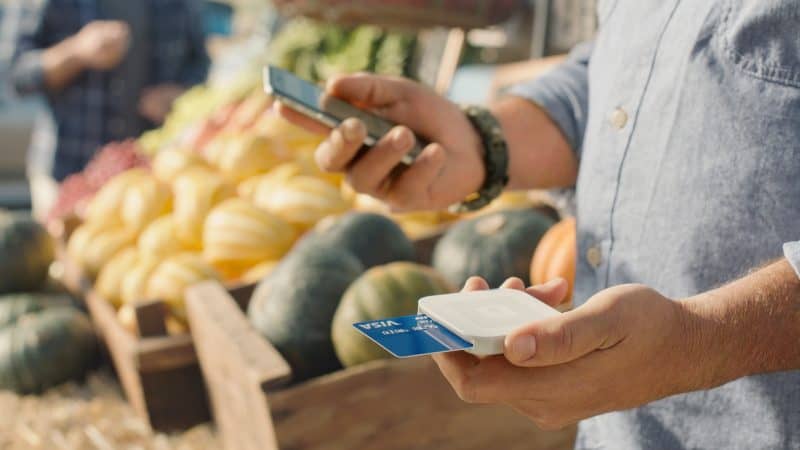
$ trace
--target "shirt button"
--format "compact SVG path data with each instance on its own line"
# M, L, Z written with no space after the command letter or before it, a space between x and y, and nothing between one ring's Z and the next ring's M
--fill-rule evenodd
M628 115L626 111L621 108L616 108L611 114L609 120L613 127L619 130L623 129L626 125L628 121Z
M587 261L594 269L598 268L602 261L602 253L601 249L597 246L593 246L588 248L585 255Z

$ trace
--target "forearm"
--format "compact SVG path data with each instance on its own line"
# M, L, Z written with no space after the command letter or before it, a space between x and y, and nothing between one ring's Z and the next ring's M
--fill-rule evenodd
M687 315L687 332L692 337L689 351L697 363L696 389L714 387L744 376L770 372L800 369L800 279L787 260L783 259L723 287L687 299L682 302Z
M59 91L67 85L85 70L86 66L76 50L75 37L70 37L42 52L41 57L42 69L46 88L51 91Z
M518 97L509 97L495 103L491 109L501 125L508 145L509 155L509 189L519 190L527 189L569 187L575 184L578 170L578 160L561 131L546 113L534 103Z

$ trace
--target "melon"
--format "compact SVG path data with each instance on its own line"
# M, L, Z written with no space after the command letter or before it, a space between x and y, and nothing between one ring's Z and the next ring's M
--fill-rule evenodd
M457 223L449 230L436 245L433 255L433 266L438 270L455 286L462 286L470 276L481 276L493 287L497 287L510 277L520 277L526 284L530 284L529 273L532 254L543 234L554 224L553 219L543 213L530 209L519 209L502 211Z
M59 300L44 296L26 295L11 297L0 297L0 388L14 391L21 394L36 393L65 381L83 376L95 360L96 344L95 336L88 319L83 313L72 307L59 304Z
M408 262L397 262L372 268L356 280L346 291L333 319L332 338L337 356L344 366L351 366L377 359L390 358L390 354L357 331L352 325L357 322L416 314L418 300L425 296L449 293L456 289L432 268Z
M0 293L37 290L42 286L47 276L50 265L55 257L54 244L50 236L42 226L28 215L7 212L0 210Z
M299 381L334 371L341 367L334 350L331 338L331 325L335 311L345 290L363 271L363 267L357 258L344 249L322 244L306 246L290 253L267 278L258 285L249 304L248 315L253 326L276 347L291 367L294 380Z
M348 250L360 260L365 269L398 261L414 261L416 257L415 247L398 225L387 217L379 214L355 212L338 217L326 219L321 222L309 233L304 237L299 246L314 245L318 242L335 246Z

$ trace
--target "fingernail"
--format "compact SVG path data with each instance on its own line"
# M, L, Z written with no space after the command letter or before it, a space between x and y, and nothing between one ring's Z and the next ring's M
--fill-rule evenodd
M553 288L557 286L563 282L564 281L562 278L558 277L548 281L541 286L543 288Z
M394 147L399 150L403 150L407 148L411 145L409 133L407 133L403 128L393 131L392 142Z
M342 123L341 129L344 137L348 142L352 142L357 140L361 137L362 133L362 125L360 121L356 119L348 119Z
M534 337L530 335L524 335L518 337L511 342L511 355L516 361L521 362L531 359L535 355L536 349L536 341Z

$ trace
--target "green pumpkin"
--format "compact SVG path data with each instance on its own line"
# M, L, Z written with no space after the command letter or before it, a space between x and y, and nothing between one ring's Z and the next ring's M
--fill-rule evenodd
M12 390L21 394L36 393L65 381L83 376L95 359L96 345L95 336L88 318L83 313L72 307L66 305L68 301L59 296L55 297L27 294L0 297L0 389Z
M362 321L416 314L418 309L417 302L422 297L453 292L453 287L440 274L430 267L404 262L399 262L376 267L359 277L346 291L333 319L332 338L337 356L344 366L351 366L382 358L391 358L390 354L354 329L353 324Z
M331 321L345 289L363 272L363 266L351 253L338 247L322 244L314 244L293 250L255 290L248 309L248 315L254 327L273 344L291 366L294 380L298 381L338 370L341 366L334 351L331 339Z
M387 217L379 214L355 212L323 221L297 245L299 246L325 244L339 247L349 251L358 258L366 269L396 261L414 261L416 257L415 247L398 225Z
M45 281L50 265L54 258L54 247L52 239L45 229L28 215L0 211L0 294L10 292L31 291L39 289Z
M519 209L498 212L458 223L449 230L436 245L433 255L433 266L456 286L462 286L470 276L481 276L493 287L497 287L510 277L519 277L529 285L529 269L532 256L539 241L543 235L555 222L551 217L532 209Z

